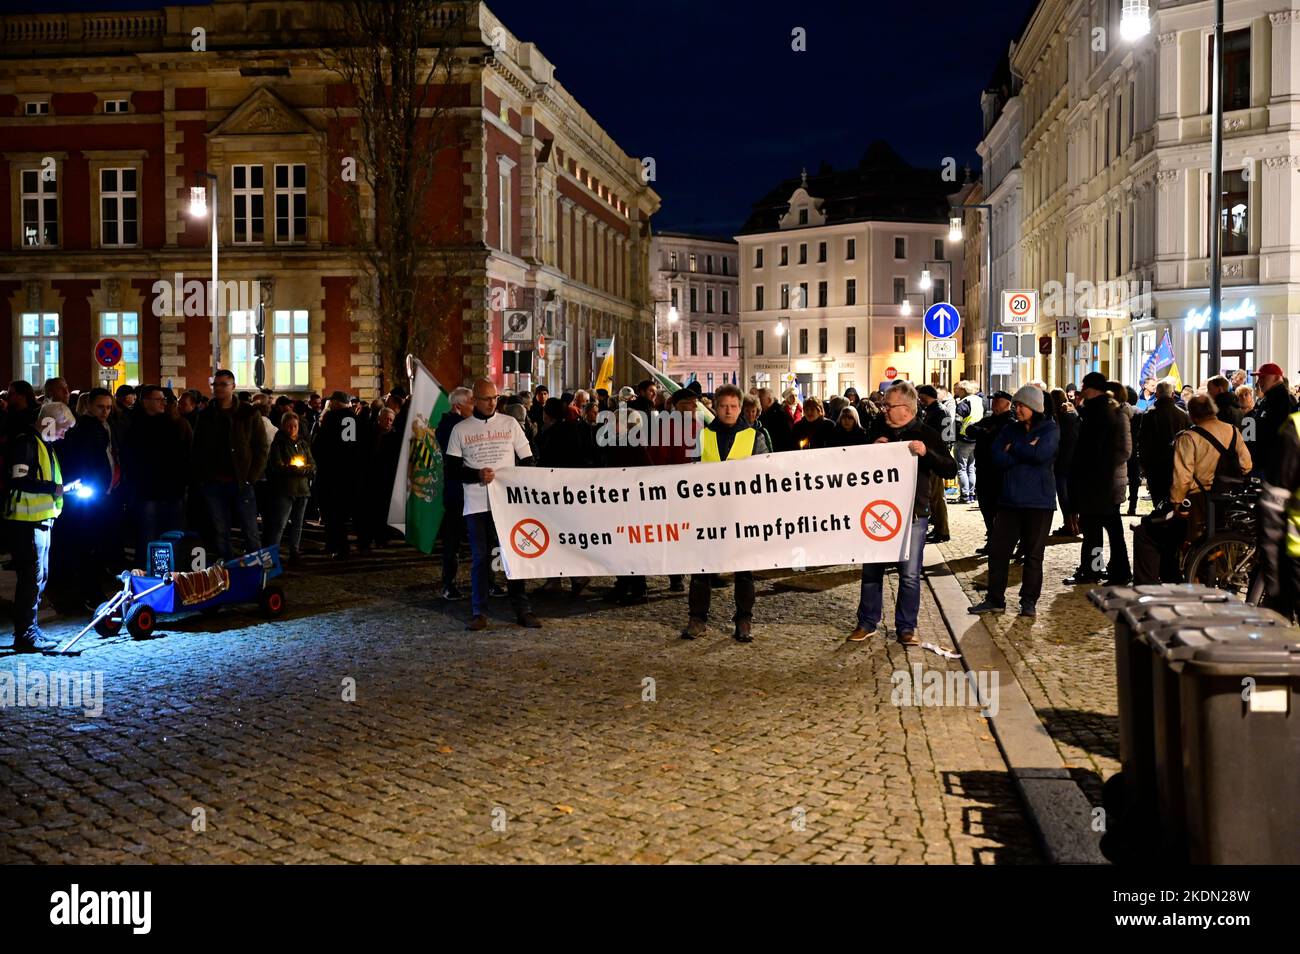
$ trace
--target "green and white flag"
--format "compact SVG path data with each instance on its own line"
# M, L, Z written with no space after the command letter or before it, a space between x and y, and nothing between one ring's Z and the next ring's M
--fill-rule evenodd
M450 408L448 396L418 359L408 356L408 368L411 378L411 395L406 420L406 431L400 453L388 514L389 525L403 532L408 543L425 553L431 553L443 516L444 449L438 445L435 434L437 424Z
M633 353L631 357L641 365L657 382L661 388L671 395L682 389L683 386ZM698 404L696 415L705 426L712 422L714 416L712 412L702 404Z

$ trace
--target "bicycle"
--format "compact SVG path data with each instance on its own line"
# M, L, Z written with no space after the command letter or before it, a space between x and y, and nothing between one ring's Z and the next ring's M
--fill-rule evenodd
M1198 543L1193 544L1184 557L1184 573L1187 581L1225 590L1254 605L1258 605L1263 594L1263 582L1259 569L1255 513L1254 509L1259 488L1251 486L1236 494L1212 496L1207 502L1207 523L1214 527L1216 507L1222 509L1223 526Z

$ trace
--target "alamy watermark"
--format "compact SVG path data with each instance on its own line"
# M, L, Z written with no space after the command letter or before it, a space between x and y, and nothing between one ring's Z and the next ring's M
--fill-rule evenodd
M999 710L999 672L995 670L964 671L958 670L925 670L920 663L914 663L910 670L896 670L891 677L892 688L890 700L894 706L935 706L978 707L985 718L995 717Z
M1041 312L1045 318L1080 317L1094 317L1096 312L1106 311L1122 305L1129 314L1140 315L1149 313L1152 305L1152 286L1150 281L1126 281L1118 280L1096 283L1086 280L1076 280L1074 273L1068 272L1064 284L1054 280L1044 283L1042 289Z
M100 717L103 713L104 671L69 670L48 671L28 668L25 662L19 662L15 670L0 670L0 709L19 707L44 708L80 708L87 717Z
M209 302L214 306L218 316L228 316L232 311L251 312L262 302L260 280L217 280L215 287L211 280L185 279L183 273L177 271L171 280L160 279L150 287L153 294L152 312L155 317L193 317L210 315Z

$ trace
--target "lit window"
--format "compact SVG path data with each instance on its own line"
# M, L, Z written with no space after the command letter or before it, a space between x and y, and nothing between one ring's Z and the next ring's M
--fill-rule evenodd
M140 354L139 316L137 312L101 312L100 317L99 337L110 337L118 340L122 346L123 356L119 368L124 376L118 378L117 384L128 384L133 386L141 384Z
M60 366L59 315L55 313L22 313L21 321L20 363L16 373L18 377L39 386L48 378L60 376Z
M234 165L232 169L233 240L237 244L258 244L264 242L264 171L261 165Z
M689 271L693 272L697 272L697 256L692 252L689 256Z
M229 314L229 368L235 374L237 385L242 388L251 388L255 379L256 316L254 311L232 310Z
M58 194L57 169L52 171L55 178L47 179L43 169L28 169L21 172L23 245L30 247L54 247L58 245Z
M309 371L308 346L309 336L308 312L304 310L275 310L273 317L273 373L272 384L277 388L307 388Z

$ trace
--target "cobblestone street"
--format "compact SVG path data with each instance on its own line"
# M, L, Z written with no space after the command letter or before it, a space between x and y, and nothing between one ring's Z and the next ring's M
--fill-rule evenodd
M432 561L393 548L351 568L321 562L286 578L290 612L273 624L239 611L162 622L165 638L147 642L87 637L85 656L61 659L0 653L0 671L103 671L104 711L98 718L70 708L9 708L0 747L7 801L0 815L0 862L715 862L1032 863L1040 860L1032 832L989 727L975 707L901 707L891 703L892 675L917 663L929 670L959 670L961 662L884 641L846 645L857 599L857 570L838 568L760 575L754 644L736 644L726 623L692 644L678 639L686 601L654 578L649 606L618 608L600 600L606 579L579 597L537 597L545 629L515 627L504 600L494 601L493 628L473 635L462 629L468 606L435 600ZM1050 609L1032 629L1007 620L999 635L1060 746L1086 771L1113 771L1113 701L1104 621L1075 596L1050 590ZM921 637L945 646L951 643L928 587L923 589ZM954 510L953 560L976 546L974 518ZM715 592L713 623L731 618L731 590ZM55 620L50 635L66 636L81 625ZM976 565L960 562L966 586ZM352 679L356 701L343 700Z

